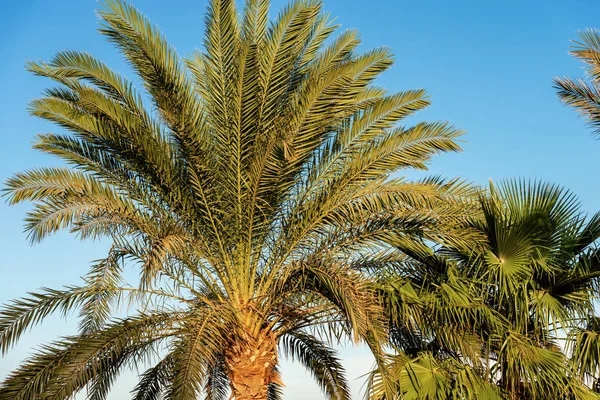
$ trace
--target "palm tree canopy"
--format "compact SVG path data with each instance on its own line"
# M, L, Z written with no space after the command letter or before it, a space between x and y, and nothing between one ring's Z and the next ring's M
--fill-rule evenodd
M595 134L600 134L600 32L595 29L589 29L581 32L579 41L575 41L571 54L585 63L586 67L586 74L585 79L574 79L566 77L553 79L559 97L564 103L573 107L583 116L594 130Z
M342 366L330 345L343 338L366 342L375 352L386 338L386 322L367 268L381 264L396 232L444 242L452 239L451 227L469 187L459 182L432 178L413 183L393 175L403 168L424 169L434 153L460 150L456 140L462 132L443 122L422 122L406 128L397 123L429 104L423 89L390 94L373 83L393 63L389 49L381 48L358 54L359 36L352 30L339 34L318 1L295 1L270 20L268 0L248 0L239 12L233 0L211 0L206 17L206 32L202 50L182 59L146 17L125 2L109 0L99 12L102 23L100 31L124 56L143 84L140 89L87 52L63 51L48 62L29 62L28 70L58 83L29 105L31 114L53 122L69 132L38 135L34 148L61 158L69 167L41 168L21 173L8 180L6 194L10 203L34 202L25 227L34 243L63 228L84 239L104 238L113 244L106 258L94 262L82 285L40 291L6 305L0 312L0 349L3 354L28 330L52 313L80 310L80 332L47 345L6 378L0 389L0 399L65 399L87 387L89 399L104 399L121 369L150 360L155 363L141 375L133 399L224 399L230 389L237 400L281 397L281 382L277 369L279 352L306 365L330 399L348 399L349 393ZM140 284L126 285L121 271L131 264L140 269ZM113 318L115 306L130 303L132 314L122 319Z
M411 238L396 238L394 243L398 251L397 262L385 269L387 274L379 285L379 296L384 299L392 327L390 337L392 352L372 375L369 383L372 399L437 399L441 400L488 399L595 399L599 398L587 385L599 377L599 321L594 315L600 272L600 252L595 243L600 236L600 213L588 218L574 195L557 186L538 182L508 181L480 193L478 201L480 211L465 221L465 228L478 238L474 247L437 245Z

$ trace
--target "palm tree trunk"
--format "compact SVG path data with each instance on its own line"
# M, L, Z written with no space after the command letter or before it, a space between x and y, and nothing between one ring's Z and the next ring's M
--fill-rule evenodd
M263 333L256 338L254 338L248 335L244 335L234 342L226 352L226 363L232 391L232 395L235 400L267 400L269 384L274 383L280 384L279 375L275 369L277 362L277 356L276 341L272 333Z

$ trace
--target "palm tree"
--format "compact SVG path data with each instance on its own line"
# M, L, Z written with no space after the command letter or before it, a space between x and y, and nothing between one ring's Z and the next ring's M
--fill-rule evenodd
M442 241L468 188L460 182L433 178L413 183L391 175L403 168L423 168L434 153L460 150L455 139L462 133L445 123L419 123L406 129L397 122L429 105L423 89L390 94L372 82L393 63L390 52L382 47L360 55L355 50L360 43L354 30L332 37L336 27L317 1L298 1L288 6L270 23L267 0L248 0L239 15L234 0L212 0L207 11L204 50L182 60L155 27L131 5L109 0L101 11L102 33L120 50L139 77L145 93L138 93L133 84L87 53L70 51L57 54L50 62L28 63L29 71L59 83L30 105L31 114L53 122L71 133L38 135L34 148L59 157L71 167L43 168L15 175L6 184L9 203L34 202L25 224L33 243L63 228L83 238L106 238L113 244L107 257L94 263L82 285L40 291L7 304L0 312L0 349L4 354L23 333L53 313L80 310L80 332L47 345L6 378L0 388L0 399L65 399L87 387L89 399L104 399L120 370L152 361L153 365L141 375L133 399L224 399L230 389L235 400L279 398L282 382L276 369L281 353L303 363L331 399L348 399L349 393L342 366L331 346L346 339L367 343L376 353L387 337L386 322L369 274L361 267L378 258L391 231ZM123 268L133 265L141 270L140 284L127 285L122 276ZM116 305L130 304L128 317L114 318Z
M580 32L580 41L575 42L571 54L582 61L586 64L586 79L555 78L554 83L559 97L564 103L573 107L583 116L587 119L588 123L594 128L596 134L600 134L600 32L595 29L590 29Z
M396 262L384 269L388 274L378 286L379 295L386 304L392 328L390 342L394 351L370 378L372 398L393 399L597 399L588 386L591 377L597 379L600 359L598 319L593 316L600 275L600 251L594 244L600 236L600 213L588 219L573 195L557 186L519 181L510 181L480 194L478 201L480 212L466 221L464 228L477 238L469 247L448 245L431 247L430 243L400 235L390 242L397 250Z

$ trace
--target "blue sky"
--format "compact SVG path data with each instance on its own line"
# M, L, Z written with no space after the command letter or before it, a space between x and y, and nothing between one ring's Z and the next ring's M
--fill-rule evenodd
M571 40L581 28L600 27L600 2L591 0L499 1L441 1L324 0L324 8L337 18L343 29L355 28L361 32L364 50L383 45L391 48L396 56L396 64L378 82L392 91L426 88L433 103L429 109L417 115L415 120L447 120L466 131L463 153L438 156L431 165L431 173L451 177L460 176L477 183L512 177L531 177L559 183L578 193L585 209L591 212L600 210L600 186L596 158L600 145L574 111L563 106L554 95L551 78L560 75L582 76L582 65L567 54ZM28 168L55 164L53 160L30 149L35 133L59 131L56 127L27 115L26 106L50 83L25 73L24 64L27 60L48 59L56 52L65 49L86 50L126 75L131 74L119 55L97 32L96 0L4 0L0 21L0 135L0 181L4 182L11 174ZM22 221L29 206L8 207L3 201L0 205L0 304L43 286L54 287L76 283L92 260L102 257L106 244L81 242L66 234L60 234L32 247L23 233ZM201 46L206 0L134 0L134 4L158 25L182 56ZM75 320L54 318L25 337L21 344L0 361L0 378L4 377L35 345L73 331ZM287 366L283 370L288 399L318 398L317 390L300 368ZM345 349L343 353L352 379L356 378L371 365L364 350ZM127 374L109 399L123 399L134 380ZM273 14L286 2L277 0L273 2ZM362 381L353 379L357 394Z

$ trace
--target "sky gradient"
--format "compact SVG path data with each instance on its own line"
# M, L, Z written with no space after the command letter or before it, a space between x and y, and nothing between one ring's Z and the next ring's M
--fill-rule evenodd
M499 1L440 1L324 0L324 9L336 17L342 29L359 29L363 42L361 51L380 46L390 47L396 56L396 63L377 83L393 92L424 87L431 95L432 106L409 120L446 120L466 131L463 153L442 155L434 159L429 173L450 177L459 176L479 184L514 177L536 178L560 184L576 192L588 212L600 210L597 158L600 144L573 110L563 106L556 97L551 81L554 76L582 76L582 65L568 54L570 43L581 29L600 26L600 2L591 0ZM16 172L35 167L55 165L57 161L30 149L35 133L60 132L59 128L27 115L27 104L51 83L27 73L23 65L30 60L48 60L59 50L72 49L87 51L130 78L131 72L116 50L97 32L98 22L95 10L100 4L93 0L3 0L0 16L0 135L0 183ZM28 205L10 207L0 200L0 304L43 286L55 288L78 283L91 261L102 257L107 247L105 243L80 242L65 232L34 246L30 245L23 231L23 221ZM201 46L207 0L134 0L133 4L157 24L182 56ZM33 347L74 331L77 320L72 316L67 319L53 318L27 335L18 346L0 361L0 379L17 366ZM285 399L293 400L323 398L302 368L285 363L282 376L287 386ZM366 351L346 348L342 352L357 399L362 385L361 375L372 366ZM127 373L108 399L124 399L135 381ZM287 2L275 0L272 6L272 16Z

